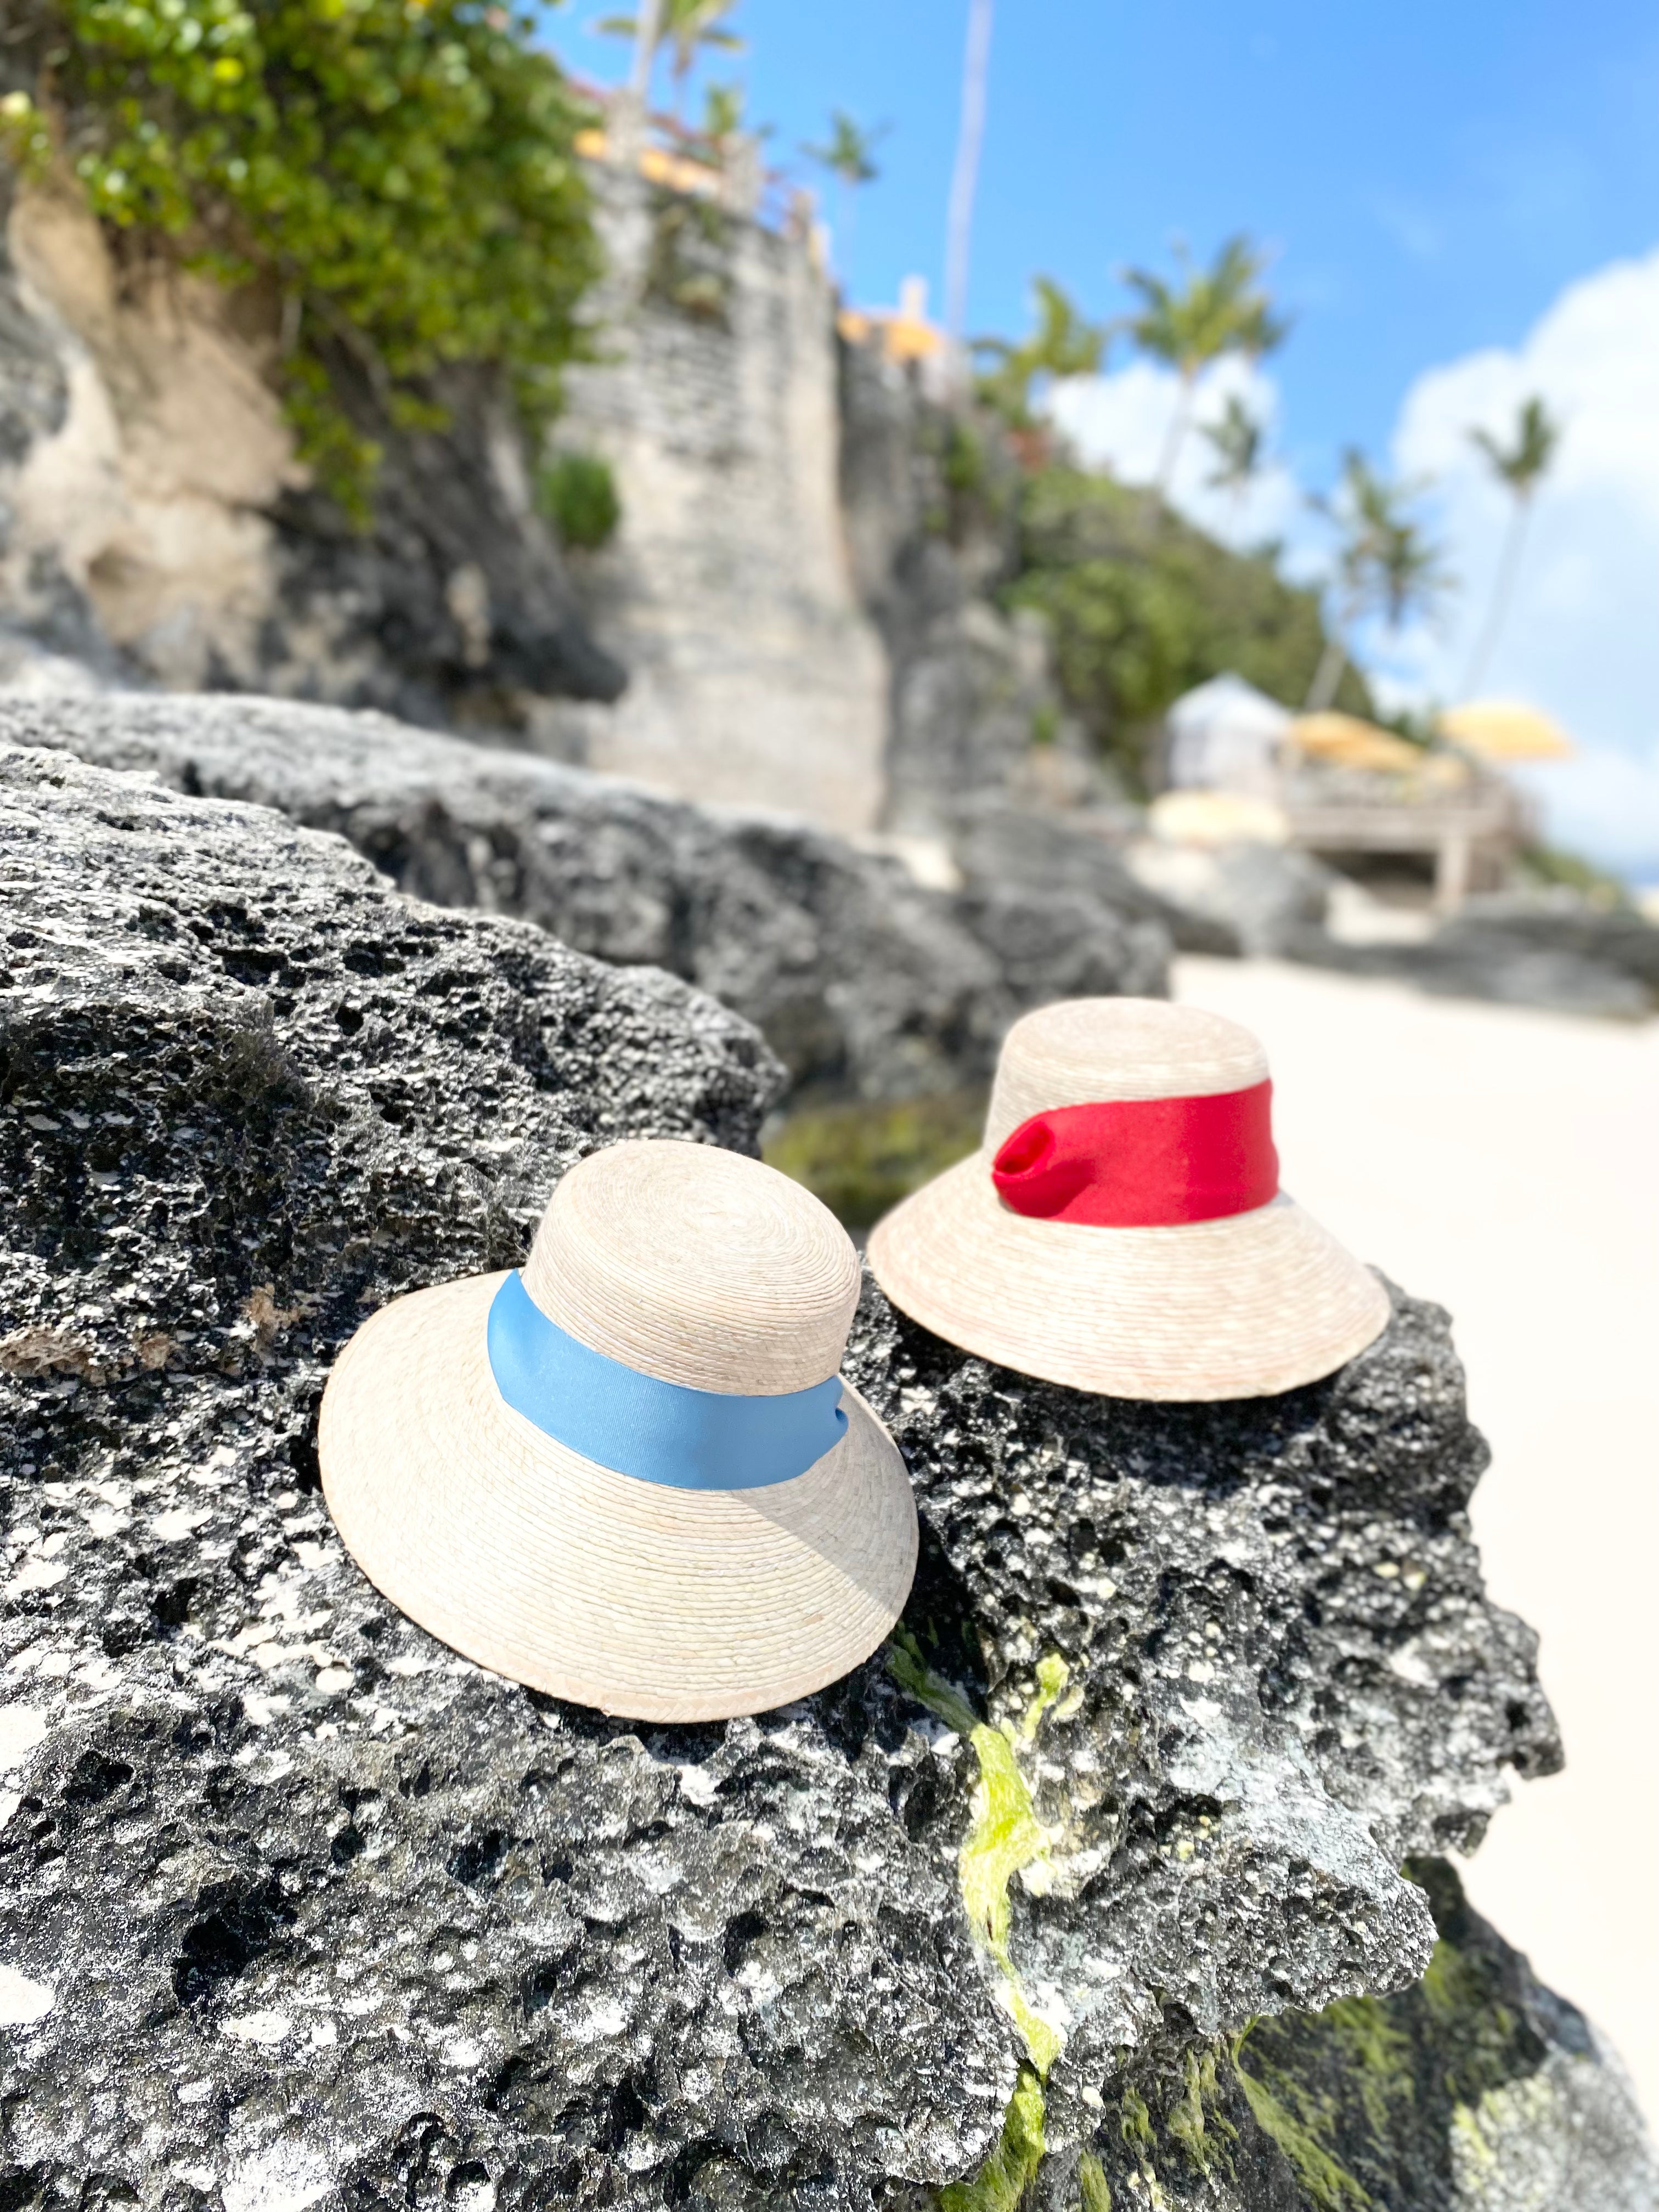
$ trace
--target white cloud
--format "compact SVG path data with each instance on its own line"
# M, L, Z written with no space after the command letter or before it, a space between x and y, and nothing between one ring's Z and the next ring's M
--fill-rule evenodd
M1171 501L1188 518L1229 544L1248 547L1272 538L1287 541L1290 568L1308 574L1308 514L1304 494L1284 461L1271 459L1242 499L1207 483L1218 459L1200 426L1220 420L1231 396L1237 396L1267 428L1270 450L1280 407L1276 385L1261 368L1237 358L1224 361L1200 379L1194 393L1192 422L1180 452ZM1085 462L1107 468L1127 483L1150 484L1157 472L1178 398L1178 380L1174 372L1145 361L1111 374L1068 380L1054 387L1048 411Z
M1442 526L1463 587L1440 631L1414 631L1389 655L1392 674L1419 696L1458 696L1492 589L1510 505L1468 436L1476 424L1508 434L1522 400L1537 392L1565 428L1555 466L1539 490L1517 588L1498 648L1479 687L1484 694L1523 696L1557 716L1581 744L1580 759L1529 776L1556 838L1644 880L1659 880L1659 251L1641 260L1614 264L1566 288L1516 350L1484 349L1418 377L1403 402L1393 442L1395 465L1404 472L1437 477Z

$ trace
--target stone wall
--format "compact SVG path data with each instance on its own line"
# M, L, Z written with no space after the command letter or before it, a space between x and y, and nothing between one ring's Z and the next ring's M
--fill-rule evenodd
M554 738L597 769L641 778L684 797L786 809L848 834L872 830L882 811L887 678L880 639L855 596L838 501L839 428L830 284L809 239L656 187L620 167L595 164L601 224L611 269L600 299L604 358L572 376L561 442L605 454L618 478L623 519L614 543L579 565L579 586L599 635L629 672L629 690L612 708L549 716Z

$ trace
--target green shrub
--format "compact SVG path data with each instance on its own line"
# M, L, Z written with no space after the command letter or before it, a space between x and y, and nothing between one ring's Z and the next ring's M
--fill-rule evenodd
M659 186L651 194L652 235L645 282L646 296L696 321L729 331L732 295L732 220L724 210L711 202Z
M1289 706L1300 707L1320 659L1326 637L1317 594L1287 584L1279 574L1273 548L1246 555L1228 550L1145 496L1102 475L1055 464L1028 477L1023 491L1018 572L1005 594L1010 605L1035 608L1048 622L1064 702L1086 726L1103 754L1138 781L1147 730L1182 692L1215 675L1233 671ZM1352 712L1367 714L1370 701L1361 678L1346 672L1337 702Z
M1519 856L1522 872L1529 882L1545 887L1570 889L1605 910L1629 908L1633 905L1629 888L1621 878L1569 852L1541 844L1527 847Z
M611 541L621 520L621 503L611 465L602 456L569 451L555 455L543 464L537 480L537 507L566 546L587 550L596 550Z
M106 227L167 240L180 263L234 285L260 282L275 297L283 337L281 386L305 457L351 512L364 514L379 451L339 404L334 370L346 356L396 427L441 427L430 380L449 363L499 364L532 432L556 410L561 368L582 349L577 306L599 267L587 191L572 149L583 112L553 59L531 45L535 18L478 0L17 0L16 52L33 57L33 93L11 93L0 116L7 152L37 169L55 155Z

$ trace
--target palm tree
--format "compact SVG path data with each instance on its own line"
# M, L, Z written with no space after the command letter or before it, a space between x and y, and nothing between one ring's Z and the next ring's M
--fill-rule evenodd
M1275 314L1260 283L1267 258L1242 234L1224 242L1209 270L1194 270L1185 246L1176 246L1182 278L1174 283L1145 270L1126 270L1124 280L1144 302L1140 313L1128 320L1129 333L1142 349L1176 369L1180 379L1176 398L1154 482L1157 491L1166 497L1189 423L1195 383L1203 370L1230 353L1258 360L1284 342L1289 322Z
M1561 435L1561 425L1550 415L1542 398L1534 394L1523 401L1516 416L1513 443L1505 448L1495 434L1480 427L1468 434L1514 499L1486 619L1470 659L1462 689L1464 697L1472 696L1495 648L1506 617L1518 574L1520 557L1537 487L1553 461Z
M1031 427L1030 386L1038 374L1054 380L1097 373L1102 364L1109 337L1105 328L1086 322L1060 285L1041 275L1033 281L1036 303L1036 325L1031 335L1017 345L1000 339L976 340L974 349L996 364L979 380L979 393L1016 430Z
M1236 522L1249 487L1261 471L1266 454L1267 426L1251 413L1237 393L1229 394L1224 413L1218 422L1200 425L1200 433L1214 451L1217 465L1205 481L1210 488L1231 490Z
M830 137L823 146L802 145L801 152L836 179L838 195L837 228L844 241L842 277L850 291L855 194L859 187L876 180L880 173L872 158L875 148L890 126L884 125L872 131L864 130L845 111L832 110Z
M994 0L970 0L963 68L959 126L948 211L945 294L946 325L951 375L959 384L965 378L965 336L972 218L985 121Z
M744 89L739 84L714 84L706 88L701 137L707 142L710 155L717 165L724 161L733 141L742 131L744 112Z
M650 82L660 33L663 0L643 0L634 27L634 51L630 69L629 90L642 116L648 104Z
M1342 482L1335 500L1315 501L1337 522L1344 533L1337 566L1338 613L1307 697L1304 712L1322 712L1333 702L1349 658L1348 635L1351 625L1369 611L1381 614L1390 629L1397 632L1412 614L1429 611L1453 584L1440 552L1405 507L1424 488L1421 484L1393 483L1378 476L1358 449L1349 449L1344 458Z
M635 42L635 77L647 92L657 48L665 42L672 49L675 119L683 122L684 100L691 72L703 49L740 50L744 41L724 25L738 0L646 0L639 16L613 16L602 19L593 27L601 33L629 38Z

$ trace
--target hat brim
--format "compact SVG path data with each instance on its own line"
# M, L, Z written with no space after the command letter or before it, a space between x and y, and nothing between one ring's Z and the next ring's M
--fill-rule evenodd
M467 1658L538 1690L632 1719L696 1722L767 1711L827 1685L866 1658L890 1631L909 1592L918 1543L910 1482L896 1445L850 1386L842 1385L848 1427L836 1447L802 1474L775 1485L736 1491L681 1490L611 1471L562 1446L502 1401L488 1363L485 1323L501 1273L420 1291L384 1307L356 1333L337 1359L321 1407L319 1449L324 1493L343 1542L372 1582L404 1613Z
M947 1170L886 1215L869 1238L869 1261L884 1291L901 1310L951 1343L1006 1368L1074 1389L1139 1400L1213 1401L1275 1394L1327 1376L1376 1338L1388 1321L1390 1303L1380 1280L1288 1198L1226 1218L1164 1226L1110 1228L1023 1217L1004 1204L991 1179L991 1158L983 1150Z

